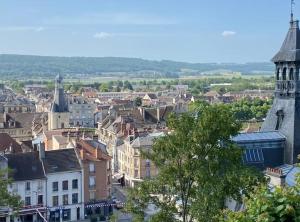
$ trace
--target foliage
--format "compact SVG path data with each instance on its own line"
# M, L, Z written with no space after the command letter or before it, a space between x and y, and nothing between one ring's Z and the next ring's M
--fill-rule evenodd
M246 208L245 211L239 212L235 212L227 211L225 214L225 219L223 218L224 221L229 222L287 222L300 221L300 179L298 174L297 179L297 185L294 187L277 187L273 190L266 186L261 186L257 188L253 194L249 197L245 199L245 204Z
M258 98L252 99L248 98L244 98L240 100L229 104L226 104L230 109L236 119L240 121L248 121L253 119L260 120L261 120L266 117L267 114L272 104L272 100L265 100ZM189 111L194 112L207 106L210 104L205 101L199 100L194 101L196 102L190 103L189 107Z
M16 210L21 206L21 201L19 196L12 194L8 191L8 187L12 182L12 180L6 176L8 175L8 170L0 170L0 208L3 207L9 207Z
M134 73L137 77L158 78L166 77L173 78L177 78L179 73L184 69L196 70L193 72L189 72L190 75L199 75L199 73L207 71L224 69L244 73L250 73L254 70L261 70L271 72L273 71L274 67L272 63L259 63L237 64L228 64L198 63L196 64L163 60L161 61L154 61L135 58L105 57L98 58L88 57L61 57L39 56L17 55L0 55L0 75L1 77L5 76L13 78L24 76L45 77L51 76L54 77L57 73L73 76L77 74L82 76L87 75L103 75L104 72L121 72ZM124 76L124 73L119 74Z
M142 98L141 97L137 97L134 101L135 106L140 107L142 104Z
M218 221L218 215L224 207L224 202L226 197L231 197L237 200L241 200L241 196L251 191L252 186L263 180L255 170L248 168L243 165L241 159L242 151L230 140L231 136L238 134L241 125L234 117L228 106L222 105L205 106L198 111L197 117L189 113L183 114L179 116L171 115L168 120L168 126L173 132L156 140L153 146L152 152L143 154L149 159L158 167L158 176L150 180L144 181L134 190L130 196L127 210L142 214L150 202L160 209L159 213L153 217L153 221L177 221L176 215L181 217L183 222L192 221Z
M253 99L245 98L244 99L234 102L228 105L232 108L231 109L235 114L235 116L238 120L245 121L253 119L261 120L266 117L267 114L270 108L271 108L272 102L271 100L264 100L257 98Z
M11 82L10 82L9 86L16 92L19 93L23 93L24 83L20 81L16 80Z

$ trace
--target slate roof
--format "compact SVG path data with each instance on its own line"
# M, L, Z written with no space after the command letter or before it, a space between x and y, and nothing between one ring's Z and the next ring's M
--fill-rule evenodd
M280 133L280 132L275 131L271 131L269 132L262 132L244 133L239 134L231 139L233 140L233 141L238 143L240 142L244 142L261 141L284 141L286 140L285 136Z
M149 93L145 95L148 95L150 99L158 99L157 95L153 93Z
M104 154L108 154L106 147L106 145L98 141L94 140L86 140L88 139L84 140L84 142L97 149L100 149Z
M275 62L281 62L300 61L300 38L299 21L292 21L288 32L284 42L279 52L273 57L272 61Z
M296 175L300 173L300 168L296 166L287 164L285 164L275 168L276 169L280 169L282 171L282 175L285 176L285 181L288 186L295 186L296 184Z
M55 173L73 171L77 171L81 169L81 167L78 159L74 149L59 149L61 150L46 151L45 154L45 159L43 159L43 161L46 173Z
M138 137L134 140L133 141L131 145L133 146L131 147L138 148L148 146L152 146L154 142L154 138L155 139L164 135L164 133L160 132L159 133L147 134L149 135L145 136Z
M22 128L31 129L33 122L36 119L41 117L42 113L10 113L5 115L7 115L7 121L11 120L15 121L16 126L14 127L18 128Z
M13 170L12 176L14 181L34 180L35 179L44 179L45 177L44 171L43 168L42 163L39 158L39 156L37 152L27 152L29 153L9 154L5 155L5 156L8 160L8 167Z

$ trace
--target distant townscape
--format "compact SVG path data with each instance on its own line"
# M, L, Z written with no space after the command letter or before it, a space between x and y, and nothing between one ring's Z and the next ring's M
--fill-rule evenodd
M287 36L280 50L272 59L273 63L231 64L195 64L166 61L150 61L139 59L113 58L73 58L0 55L0 73L2 81L0 85L0 180L0 222L125 221L181 221L186 222L201 221L227 221L231 222L260 221L300 221L299 177L300 169L297 164L300 152L300 36L299 23L292 15ZM114 79L104 80L113 72ZM262 75L273 71L273 76Z

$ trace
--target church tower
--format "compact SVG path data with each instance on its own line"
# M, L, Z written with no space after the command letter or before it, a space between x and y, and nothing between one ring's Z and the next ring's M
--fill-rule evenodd
M51 130L58 129L69 128L69 114L67 101L65 99L63 84L63 78L59 75L57 75L55 79L55 91L54 98L53 102L51 106L51 109L48 115L48 129Z
M284 153L284 162L287 164L293 164L298 162L297 156L300 154L300 79L299 75L300 61L300 38L299 21L293 19L293 13L291 13L291 17L290 26L287 35L279 52L274 57L272 60L276 65L274 102L272 107L268 114L264 123L263 123L261 131L278 131L286 137L286 145Z

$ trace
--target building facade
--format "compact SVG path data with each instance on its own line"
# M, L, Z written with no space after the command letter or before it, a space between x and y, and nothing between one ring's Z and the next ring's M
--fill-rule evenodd
M96 107L95 103L93 103L87 100L82 97L70 96L68 100L68 106L70 114L70 126L73 127L85 127L94 128L95 126L94 117L94 113L96 109Z

